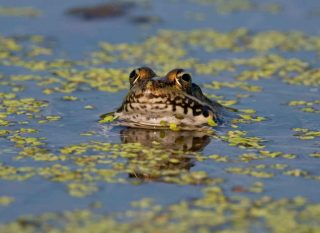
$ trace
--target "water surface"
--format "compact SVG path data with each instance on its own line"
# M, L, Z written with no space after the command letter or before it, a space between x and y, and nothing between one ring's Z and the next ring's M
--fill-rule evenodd
M298 1L224 1L133 1L134 5L117 17L86 20L66 13L72 8L106 3L102 1L57 1L53 4L37 0L8 2L0 0L0 52L0 84L1 110L0 151L1 155L0 172L0 219L3 232L14 232L15 227L27 232L43 231L68 226L76 232L84 223L84 228L104 232L105 228L124 232L134 229L185 232L211 231L276 232L302 231L316 232L319 227L320 198L319 178L320 153L319 96L320 73L319 66L320 39L318 5L316 0L302 3ZM242 122L226 124L212 129L214 133L207 135L182 132L126 129L98 123L99 115L112 111L120 105L129 85L128 76L131 70L142 65L148 65L162 75L177 66L192 72L194 82L199 83L210 97L240 110L243 116ZM58 214L46 218L49 213ZM10 12L14 7L17 13Z

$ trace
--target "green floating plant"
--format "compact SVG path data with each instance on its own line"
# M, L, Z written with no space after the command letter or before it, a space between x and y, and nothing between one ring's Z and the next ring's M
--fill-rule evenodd
M300 139L303 140L311 140L317 138L315 137L320 137L320 131L313 131L309 129L305 128L293 128L292 130L296 132L298 132L293 136L295 136Z
M36 17L42 14L41 13L38 9L37 9L30 7L2 7L1 5L0 10L0 16L5 16L22 17Z
M235 130L237 131L228 131L226 136L220 136L222 139L228 142L230 146L238 146L242 148L253 148L260 149L265 147L266 146L262 145L263 139L262 139L258 137L246 137L244 136L248 133L244 131Z
M203 188L203 194L200 198L195 198L187 202L183 200L166 206L157 204L156 201L150 198L144 198L131 202L132 209L107 215L99 215L88 209L64 212L59 214L49 213L34 217L28 216L1 226L0 230L4 232L35 232L45 229L50 232L56 232L60 233L72 231L83 232L93 231L96 232L138 232L142 231L153 232L167 232L174 229L175 232L187 232L191 230L198 232L210 232L214 229L223 228L223 232L249 232L253 225L256 230L268 229L269 232L296 232L301 233L308 229L308 232L315 233L319 231L318 218L320 211L320 204L310 203L304 198L299 196L290 199L286 198L274 199L269 196L264 196L254 199L235 195L227 196L221 188L217 186ZM246 190L255 193L260 193L264 187L263 183L259 182L255 182Z
M306 112L309 113L320 113L320 108L319 110L320 104L320 100L309 101L297 100L293 100L288 103L288 106L298 107L300 111Z

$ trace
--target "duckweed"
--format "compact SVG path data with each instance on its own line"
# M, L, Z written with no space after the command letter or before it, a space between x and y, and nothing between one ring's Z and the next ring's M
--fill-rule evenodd
M309 101L297 100L293 100L288 103L288 106L298 107L300 111L306 112L309 113L320 113L320 108L319 110L320 104L320 100Z
M103 118L99 120L99 123L109 123L114 121L118 118L112 114L114 113L109 113L111 114L106 114L102 117Z
M93 105L85 105L83 108L87 110L91 110L95 109L95 106Z
M284 174L292 176L307 176L308 174L309 173L300 169L291 169L293 170L288 170L284 172Z
M270 178L274 176L274 174L270 172L263 171L254 169L255 168L247 168L235 167L231 167L227 169L226 170L226 171L231 173L244 175L248 175L260 178Z
M91 194L97 191L98 189L96 185L85 184L77 183L72 183L68 185L68 191L71 196L78 197L83 197Z
M13 201L14 203L14 198L6 196L0 196L0 207L3 206L10 205Z
M221 0L190 0L192 1L199 4L210 5L214 5L213 9L215 9L217 13L222 14L230 14L235 12L248 11L259 11L274 14L280 13L282 9L281 5L277 3L267 3L269 4L263 3L259 3L249 0L232 0L234 1L229 0L225 1Z
M174 131L179 131L180 130L178 126L174 123L170 122L172 123L169 123L169 128Z
M0 7L0 16L13 16L18 17L16 16L23 17L36 17L40 15L41 13L40 11L31 7Z
M216 126L217 126L217 124L213 119L209 118L208 121L208 125L213 127Z
M78 97L74 96L64 96L63 95L62 100L69 101L73 101L78 100Z
M289 232L293 230L296 232L305 232L305 228L310 232L317 232L319 229L317 222L320 208L318 204L311 205L307 205L307 200L302 197L298 197L290 199L283 198L276 200L268 196L264 196L255 200L240 196L234 195L230 197L226 196L221 188L217 186L212 186L203 189L203 196L188 202L183 201L173 204L164 207L156 204L153 199L147 198L131 202L131 204L134 209L129 211L119 212L115 215L109 215L99 216L95 214L90 210L81 210L65 212L61 214L47 214L36 217L24 217L14 222L2 226L1 230L9 233L18 231L33 232L45 229L50 232L64 232L75 231L84 232L93 230L96 232L103 232L107 231L116 232L142 231L155 232L166 232L173 229L177 232L204 231L208 232L214 229L222 227L224 228L223 232L248 232L254 226L258 229L269 229L270 232ZM260 192L263 187L261 183L257 182L247 189L251 192ZM280 219L283 224L274 224Z
M247 123L260 122L266 120L266 118L261 116L255 116L257 117L247 114L239 114L240 119L233 119L232 122L233 124L242 123Z
M254 92L258 92L261 91L261 87L257 86L249 85L243 82L220 82L214 81L209 85L205 85L206 88L221 89L222 87L233 88L237 88L242 89L248 91Z
M309 155L316 158L320 158L320 152L314 152L316 153L312 153Z
M303 140L309 140L313 139L317 137L320 137L320 131L313 131L309 129L303 128L294 128L293 131L298 132L293 136L295 136L300 139Z
M263 32L252 34L245 29L241 28L228 33L223 33L212 30L204 29L187 32L180 32L164 30L140 44L111 44L107 42L102 42L100 51L93 52L91 58L85 61L70 61L59 59L50 61L32 60L27 61L24 54L19 52L26 50L16 39L1 36L0 42L2 50L3 64L9 66L21 66L33 71L42 70L52 70L53 76L25 75L12 75L11 79L18 83L27 80L36 80L43 89L44 94L51 94L55 92L70 93L82 88L86 85L101 91L114 92L127 89L127 75L135 64L140 63L154 66L153 61L156 56L159 72L166 72L174 66L189 69L194 69L197 74L204 75L218 75L223 72L230 72L238 80L228 81L215 80L210 84L205 84L206 87L215 89L224 87L235 88L252 92L258 92L262 90L260 86L245 82L247 80L258 80L262 78L278 77L290 84L312 86L319 86L318 69L314 68L305 61L295 58L287 59L276 54L259 55L244 59L238 58L227 60L211 60L206 63L202 63L188 55L187 46L198 46L209 52L215 52L221 50L229 50L235 52L254 50L258 54L260 50L267 51L274 49L282 51L320 51L319 40L318 36L310 36L297 32L286 33L273 31ZM39 46L44 38L28 37L29 43L34 44L36 50L27 56L36 58L40 55L52 56L48 48ZM127 62L130 67L123 69L107 68L109 69L96 68L78 69L82 67L103 64L112 64L119 61ZM14 57L10 56L12 52L18 52ZM170 41L166 38L176 38ZM243 66L249 69L242 70ZM49 84L54 86L48 88Z
M74 211L62 210L58 213L49 213L32 217L23 217L0 225L1 232L123 232L133 231L138 232L248 232L252 231L289 232L319 232L320 205L312 202L305 197L281 198L274 199L266 194L274 187L267 182L280 178L319 182L319 175L300 162L300 158L315 161L320 157L316 145L320 129L295 125L292 133L297 139L310 140L296 152L293 144L279 145L282 140L277 129L271 128L272 135L255 136L258 128L263 125L272 126L278 112L267 115L254 109L249 109L248 102L264 95L268 96L266 83L283 82L281 85L317 93L320 82L320 73L315 61L302 58L299 53L320 55L320 37L296 31L252 31L243 27L230 31L217 31L213 29L201 29L184 31L160 30L157 34L144 37L137 43L112 43L106 39L99 44L99 49L92 51L82 60L70 60L51 44L50 39L40 35L18 36L0 36L0 66L4 67L0 76L0 140L6 148L1 149L0 177L3 182L31 182L36 179L51 183L59 183L69 198L89 200L111 183L124 185L129 191L132 186L159 183L165 187L201 189L204 195L186 194L186 198L164 205L148 197L133 201L129 209L111 214L96 213L92 208ZM208 125L215 127L215 134L186 136L175 124L163 122L171 131L161 131L158 136L160 141L151 136L158 132L125 134L125 129L114 128L111 133L108 123L117 120L108 113L101 118L100 125L82 116L86 114L97 116L105 111L101 105L85 95L94 93L98 98L128 89L128 75L131 70L142 65L152 66L160 76L175 67L187 68L193 75L194 82L202 84L209 97L217 99L219 103L239 109L237 116L219 127L209 119ZM254 11L276 14L282 10L282 5L270 3L258 3L248 0L231 1L205 0L197 3L207 4L221 14L243 11L247 12ZM307 113L319 113L319 100L311 94L301 100L297 97L288 99L280 103ZM74 122L85 119L83 128L76 132L69 132L69 107L66 111L60 109L61 104L70 105L67 101L74 101L80 107L75 114ZM29 8L5 8L1 7L0 16L36 17L42 13L38 10ZM45 130L54 128L61 124L72 142L56 141ZM0 208L10 204L17 205L19 197L11 197L4 195L0 197ZM114 131L121 132L121 143L113 141ZM199 20L206 20L207 15L190 15ZM208 59L197 57L198 51L205 53ZM102 127L107 127L107 136L103 137L104 132ZM211 139L209 149L204 149ZM171 133L176 133L178 137L171 137ZM13 72L5 73L10 68Z
M228 131L226 136L221 136L222 139L228 141L230 146L238 146L242 148L254 148L258 149L263 148L266 146L262 145L263 139L262 139L258 137L244 137L247 133L243 131L235 130L237 131Z

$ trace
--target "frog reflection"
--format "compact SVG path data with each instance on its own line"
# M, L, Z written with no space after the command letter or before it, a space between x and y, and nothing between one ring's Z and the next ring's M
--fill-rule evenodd
M169 130L130 128L125 128L120 132L122 143L139 143L143 145L145 149L138 153L138 155L133 159L128 160L127 168L129 169L129 178L137 178L143 180L153 180L170 182L171 178L177 177L183 173L188 172L195 162L194 155L198 152L203 150L210 141L210 137L209 135L199 131L181 131L177 132Z

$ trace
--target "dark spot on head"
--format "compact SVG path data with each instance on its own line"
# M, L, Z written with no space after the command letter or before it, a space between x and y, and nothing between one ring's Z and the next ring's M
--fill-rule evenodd
M202 112L200 108L193 108L193 116L197 116L201 114L201 112Z
M175 112L176 110L176 105L174 101L172 104L172 111Z
M184 108L184 114L187 114L188 112L188 106L185 105Z
M204 106L202 110L202 113L204 117L208 117L209 115L208 107Z

